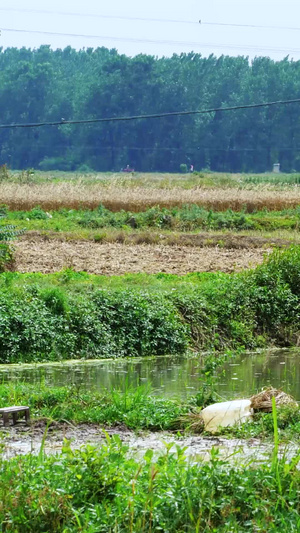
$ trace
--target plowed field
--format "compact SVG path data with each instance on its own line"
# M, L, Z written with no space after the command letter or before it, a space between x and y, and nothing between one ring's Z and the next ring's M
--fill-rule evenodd
M77 271L85 271L96 274L117 275L128 273L154 273L163 272L177 274L185 274L189 272L219 271L228 272L238 271L255 266L262 262L264 255L271 250L264 248L239 249L212 247L201 248L196 246L149 244L127 245L119 243L96 243L88 241L76 241L44 240L40 238L29 237L20 241L16 245L16 259L15 270L22 272L35 272L50 273L66 268L72 268Z

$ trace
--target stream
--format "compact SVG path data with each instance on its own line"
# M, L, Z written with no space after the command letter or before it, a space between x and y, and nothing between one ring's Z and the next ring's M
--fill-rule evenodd
M144 384L150 385L154 394L170 397L184 397L195 394L201 386L201 370L204 360L198 357L170 356L155 357L78 361L65 361L56 363L7 365L0 365L0 381L4 383L13 381L37 384L43 383L47 386L52 387L71 385L86 390L118 389L123 390L129 387ZM247 398L269 385L282 389L300 401L300 348L280 350L267 350L257 353L244 353L228 361L220 373L216 387L218 393L222 399Z
M98 390L115 388L120 390L143 383L151 386L154 394L163 396L184 398L197 393L201 385L201 370L204 360L194 357L165 357L156 357L108 360L78 361L67 361L56 363L13 365L0 365L0 378L2 382L23 382L37 384L43 383L49 387L71 385L84 390ZM300 349L268 350L257 353L245 353L229 360L220 372L216 388L221 400L237 398L247 398L269 385L283 390L300 400ZM166 449L166 442L174 442L173 450L176 454L176 445L186 448L185 454L191 458L205 460L209 458L212 448L217 448L222 458L233 457L238 458L239 463L244 460L262 461L271 455L272 445L262 443L257 439L243 440L218 437L182 436L165 433L134 433L121 427L108 431L112 434L117 433L135 455L142 455L149 448L160 454ZM88 442L97 445L103 443L105 437L102 429L98 426L83 424L75 427L71 424L58 424L55 428L50 426L45 445L45 453L58 453L61 449L63 438L69 439L72 447L77 448ZM39 452L45 429L45 424L28 427L21 423L13 427L1 428L0 441L3 446L3 457L8 458L19 454ZM295 450L291 449L289 453L293 454Z

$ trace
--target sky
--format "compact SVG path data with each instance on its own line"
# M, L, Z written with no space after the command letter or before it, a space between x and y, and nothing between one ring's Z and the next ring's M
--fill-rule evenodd
M278 61L287 56L300 61L300 0L153 0L146 2L139 0L80 0L0 0L0 46L4 48L11 47L24 47L36 48L43 44L49 44L53 49L65 47L69 45L77 49L104 46L108 48L115 48L121 53L132 56L142 53L160 57L194 51L203 55L245 55L251 59L256 56L268 56ZM61 33L70 35L54 35Z

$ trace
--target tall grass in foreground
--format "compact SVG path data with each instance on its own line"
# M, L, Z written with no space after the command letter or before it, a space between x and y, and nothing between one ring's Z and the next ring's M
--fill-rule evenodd
M88 446L78 451L72 451L69 442L65 441L62 453L52 457L26 456L0 462L0 520L3 531L39 533L48 531L68 533L81 531L87 533L122 532L147 533L156 531L175 532L270 532L297 533L300 528L300 496L299 492L300 472L295 468L288 468L284 461L279 461L276 467L267 460L262 464L239 465L237 456L233 465L218 458L217 451L213 451L209 462L202 462L199 457L193 464L186 460L183 449L168 445L164 454L156 458L150 449L139 461L132 458L118 436L113 436L99 449Z

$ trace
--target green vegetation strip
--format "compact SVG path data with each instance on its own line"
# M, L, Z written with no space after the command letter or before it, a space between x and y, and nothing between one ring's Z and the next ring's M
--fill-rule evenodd
M223 350L227 348L251 348L274 344L285 346L296 344L299 332L300 276L300 248L292 247L286 251L275 251L262 265L251 271L232 275L227 274L176 276L161 275L153 276L140 275L110 279L67 271L49 276L40 274L30 275L2 273L0 277L0 363L51 361L66 359L178 354L186 352L190 348Z
M223 212L214 211L192 204L180 207L168 208L153 207L137 213L132 213L124 210L116 212L111 211L101 205L95 210L87 210L61 209L57 211L46 212L38 206L28 211L16 211L7 213L7 220L18 227L34 230L65 231L103 230L105 228L113 228L121 230L142 229L150 228L183 232L199 230L231 230L240 231L244 230L263 231L288 230L298 230L300 223L300 208L287 209L280 211L272 211L264 210L249 214L244 211L236 212L229 209ZM102 231L98 236L98 240L105 237Z
M9 385L0 385L0 406L3 407L14 404L29 405L33 418L44 418L55 421L69 421L76 424L85 423L102 424L106 426L112 426L123 424L130 429L149 429L154 430L171 429L175 426L179 427L179 418L189 412L189 405L180 401L152 396L147 388L142 386L129 387L123 392L117 390L109 391L105 390L98 392L94 390L90 392L82 391L76 387L69 387L49 388L45 385L15 384Z
M39 533L48 531L67 533L82 531L87 533L122 532L213 532L218 533L263 531L268 532L298 532L300 527L300 496L299 492L300 472L296 468L299 461L298 456L288 464L274 456L272 461L257 465L244 465L230 464L220 459L216 452L212 452L211 461L190 463L185 459L184 450L177 447L173 455L171 445L166 446L166 452L156 459L150 449L139 461L132 458L118 436L113 436L99 450L90 446L73 452L66 440L62 453L52 457L45 457L42 447L38 456L30 455L0 462L0 520L3 531Z
M219 359L214 355L204 364L199 382L199 392L195 395L186 400L158 397L152 394L150 389L144 386L126 387L124 391L104 389L100 390L84 391L77 387L54 387L50 389L46 385L18 384L17 383L0 385L0 407L6 407L10 405L26 405L30 407L33 422L42 419L51 422L70 422L74 424L98 424L108 428L121 425L132 430L163 430L190 431L194 433L203 433L204 429L199 420L199 412L205 406L220 400L215 393L215 385L223 365L225 357ZM256 413L252 421L243 425L220 429L219 434L237 437L246 439L255 437L259 438L272 439L274 431L274 421L271 413ZM299 442L300 428L300 412L298 407L282 406L278 408L277 421L279 432L279 441L286 442L290 440Z

